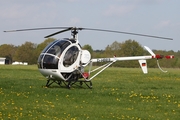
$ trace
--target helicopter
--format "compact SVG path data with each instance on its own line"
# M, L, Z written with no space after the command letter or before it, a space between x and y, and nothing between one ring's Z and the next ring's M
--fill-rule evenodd
M41 28L23 29L15 30L3 31L6 32L13 32L26 31L35 30L56 29L61 29L60 31L53 33L49 35L45 36L45 38L49 38L50 37L64 32L71 31L71 38L68 38L58 39L52 42L44 48L45 49L41 52L37 61L37 65L40 72L43 76L47 78L47 82L45 86L49 87L54 83L55 83L60 86L66 85L65 86L70 89L72 85L77 85L82 87L83 83L89 88L91 89L92 87L92 79L93 79L114 63L117 61L135 60L139 60L138 61L144 74L148 73L146 60L149 59L157 59L157 63L160 70L164 72L168 72L163 70L162 70L160 66L159 65L158 59L167 58L165 59L170 59L174 58L174 55L169 55L165 56L161 55L156 55L149 47L145 46L143 47L151 54L147 56L140 56L118 57L114 56L111 58L91 58L91 53L87 50L83 50L79 42L78 37L78 32L81 30L87 30L96 31L107 32L118 33L134 35L148 37L163 39L170 40L174 40L171 38L169 38L149 35L118 31L101 29L88 28L74 27L50 27L46 28ZM96 68L92 69L92 65L97 62L105 63L104 64ZM87 67L88 67L89 66L87 73L85 69Z

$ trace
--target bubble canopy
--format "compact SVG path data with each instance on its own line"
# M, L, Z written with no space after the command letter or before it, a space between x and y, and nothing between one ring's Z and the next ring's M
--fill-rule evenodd
M73 46L69 47L72 43L73 44L77 42L73 39L63 39L61 40L56 40L51 43L43 50L38 59L38 68L41 69L58 69L58 64L60 59L63 60L63 65L64 67L68 67L72 65L76 60L79 53L79 48L77 46Z

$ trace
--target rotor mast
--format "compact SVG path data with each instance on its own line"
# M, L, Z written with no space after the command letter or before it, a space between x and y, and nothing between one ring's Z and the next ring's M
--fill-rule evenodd
M77 33L78 35L78 30L75 28L71 30L71 34L74 39L77 40L78 36Z

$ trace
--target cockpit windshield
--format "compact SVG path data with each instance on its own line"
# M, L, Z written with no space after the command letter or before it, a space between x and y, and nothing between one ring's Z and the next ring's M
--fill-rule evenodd
M38 66L39 68L48 69L58 69L58 66L59 58L62 53L65 49L65 48L71 44L71 41L67 40L57 40L51 43L44 49L39 57L38 62Z
M59 40L61 41L57 40L53 42L46 47L42 52L43 53L47 53L55 55L57 55L61 54L68 45L70 45L70 42L66 40Z

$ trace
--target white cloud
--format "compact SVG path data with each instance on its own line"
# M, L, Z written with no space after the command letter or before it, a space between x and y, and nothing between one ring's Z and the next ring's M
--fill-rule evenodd
M135 0L134 2L138 3L149 4L154 4L164 2L166 0Z
M157 29L161 28L170 27L172 25L170 20L166 20L162 21L155 26L155 28L159 28Z
M17 18L22 16L25 15L23 11L22 11L20 6L18 5L12 5L14 6L6 7L1 8L0 14L1 18L5 19L8 18L8 19Z
M76 0L67 0L68 2L72 2Z
M133 5L117 6L119 5L113 5L109 6L109 8L105 11L105 15L108 16L121 16L130 12L134 10L135 6Z
M72 18L69 23L71 26L78 25L80 23L80 19L78 18Z
M170 21L168 20L167 21L163 21L159 24L163 27L166 26L168 26L170 25Z

